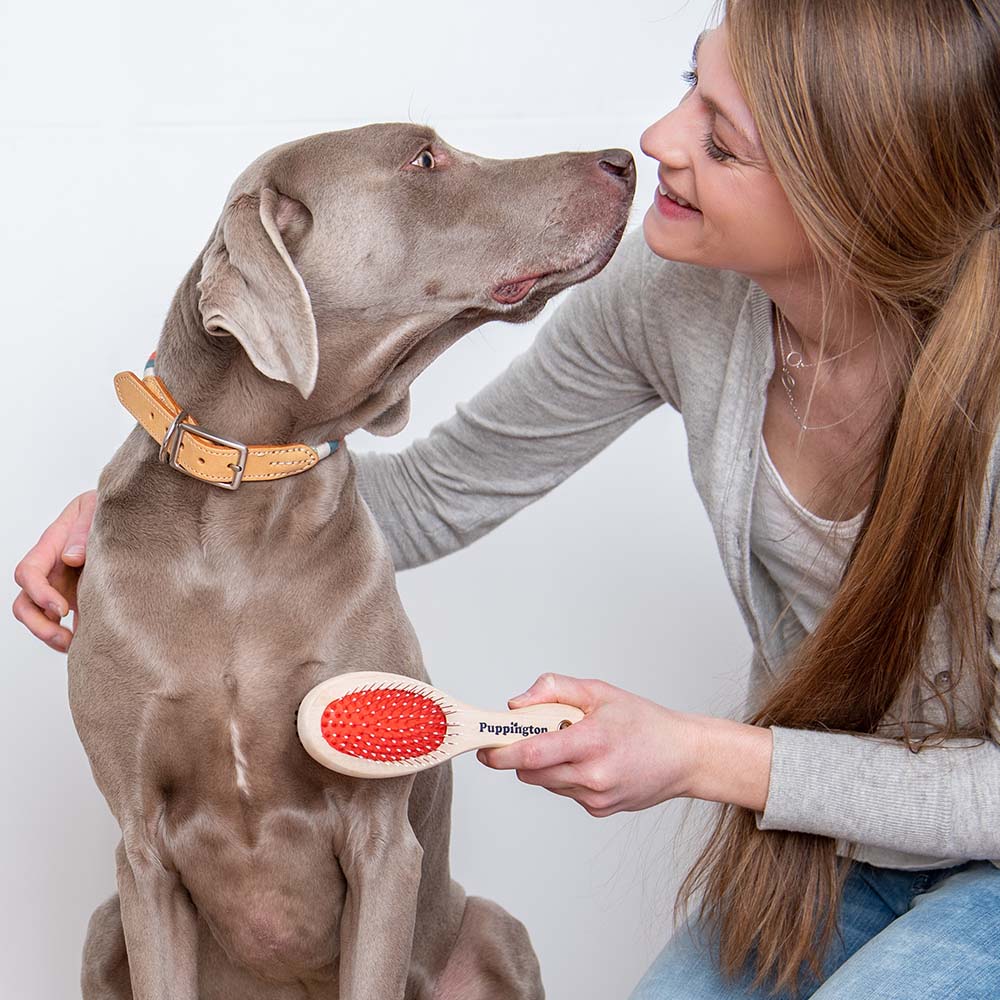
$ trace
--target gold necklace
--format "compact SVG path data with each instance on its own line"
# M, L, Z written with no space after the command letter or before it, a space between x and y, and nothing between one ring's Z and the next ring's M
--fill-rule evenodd
M783 314L775 310L777 319L776 328L778 348L782 361L781 381L787 394L790 406L797 422L803 431L821 430L835 427L851 418L865 405L866 399L850 413L836 421L825 425L805 425L795 403L793 391L796 381L790 370L817 366L822 361L834 361L866 343L874 337L874 332L863 341L829 358L821 358L818 362L806 363L801 352L794 349L787 331ZM786 353L782 335L783 326L788 337L788 350Z

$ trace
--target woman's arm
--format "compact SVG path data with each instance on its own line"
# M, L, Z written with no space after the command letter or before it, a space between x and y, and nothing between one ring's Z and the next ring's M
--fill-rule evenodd
M541 676L527 692L507 702L512 709L544 701L572 704L586 711L586 718L566 729L534 736L508 746L478 751L478 759L494 769L515 769L520 780L575 799L594 817L644 809L676 797L691 797L743 806L755 811L758 828L801 831L934 858L1000 859L1000 747L993 740L974 747L961 740L946 741L942 748L911 753L902 742L877 741L856 735L750 725L731 720L670 709L606 683L549 673Z
M354 455L360 491L387 537L396 568L417 566L469 544L558 484L664 399L633 361L636 356L646 359L641 303L644 265L649 255L639 229L626 238L607 267L592 280L574 289L538 333L532 346L467 403L458 403L455 414L398 454ZM13 613L33 634L64 652L73 634L58 622L75 604L75 588L94 511L97 491L89 491L71 502L17 566L14 578L22 590L14 602ZM660 373L669 367L668 345L662 342L656 351Z
M757 828L798 830L926 856L1000 860L1000 746L992 740L972 747L967 740L947 740L939 747L927 747L914 754L902 743L877 741L853 735L771 726L774 742L769 793L763 811L756 815Z
M366 453L355 457L359 488L389 543L395 567L402 570L429 562L470 544L525 506L538 499L597 454L640 417L665 401L632 360L645 349L636 345L643 336L641 306L642 268L647 251L640 230L628 236L601 275L574 289L538 333L532 345L469 401L457 404L455 414L433 428L428 435L395 454Z

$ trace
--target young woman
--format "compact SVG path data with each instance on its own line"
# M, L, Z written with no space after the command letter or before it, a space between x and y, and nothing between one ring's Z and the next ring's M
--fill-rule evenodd
M982 1000L1000 995L1000 722L996 623L1000 608L1000 0L730 0L720 26L700 35L684 100L642 135L642 150L659 161L659 186L642 225L599 277L571 293L524 354L456 414L399 454L355 457L362 492L385 530L398 568L419 565L470 543L554 486L664 400L683 414L694 478L716 532L722 559L755 646L749 714L743 722L675 712L602 682L546 674L511 705L562 699L584 707L589 717L576 727L480 754L483 762L578 801L595 817L688 795L721 803L715 828L677 897L682 909L702 890L698 913L679 928L633 993L633 998L787 997ZM35 635L64 650L72 635L58 620L72 605L95 496L90 492L74 500L17 567L15 614ZM635 739L617 739L623 717Z

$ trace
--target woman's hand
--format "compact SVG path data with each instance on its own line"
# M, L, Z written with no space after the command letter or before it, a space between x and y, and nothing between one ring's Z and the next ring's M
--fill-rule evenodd
M60 652L66 652L74 633L59 623L72 609L74 613L74 629L80 624L76 600L77 584L85 558L86 543L95 511L97 491L91 489L72 500L58 517L44 532L36 544L16 566L14 580L22 589L13 604L13 615L36 636Z
M496 769L515 769L520 780L575 799L593 816L604 817L622 811L638 811L675 797L693 797L730 802L763 811L770 776L771 730L729 720L673 710L604 682L545 673L526 692L507 703L513 709L544 701L576 705L586 713L585 718L563 730L535 735L508 746L479 750L478 760Z

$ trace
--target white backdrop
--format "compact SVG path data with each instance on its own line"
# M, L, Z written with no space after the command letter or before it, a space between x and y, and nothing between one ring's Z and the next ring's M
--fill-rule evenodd
M4 207L0 251L3 280L3 448L8 460L2 495L8 609L15 596L12 567L71 496L95 485L99 471L134 424L113 395L112 374L127 367L139 372L155 342L173 290L210 233L235 174L264 149L302 135L379 120L431 123L453 145L485 155L511 157L568 149L630 148L640 163L632 226L638 225L652 197L656 166L639 152L639 133L676 103L695 36L706 23L710 1L558 0L481 5L455 0L365 3L178 0L170 4L64 3L4 4L0 13L0 166ZM665 407L653 412L562 486L468 549L397 578L434 682L467 702L499 707L546 669L610 681L682 710L728 714L743 696L750 646L721 570L708 524L690 481L681 419ZM469 892L495 898L528 924L551 1000L608 1000L625 997L670 932L669 908L684 868L671 843L684 803L596 820L575 803L481 766L471 754L456 760L452 868ZM80 947L88 915L114 886L112 854L118 831L93 783L66 705L65 658L32 638L9 614L0 624L4 691L0 711L4 745L0 821L0 996L59 1000L76 995ZM400 448L452 412L526 347L555 304L530 326L490 325L470 334L417 380L408 429L388 441L357 433L348 444L357 451Z

